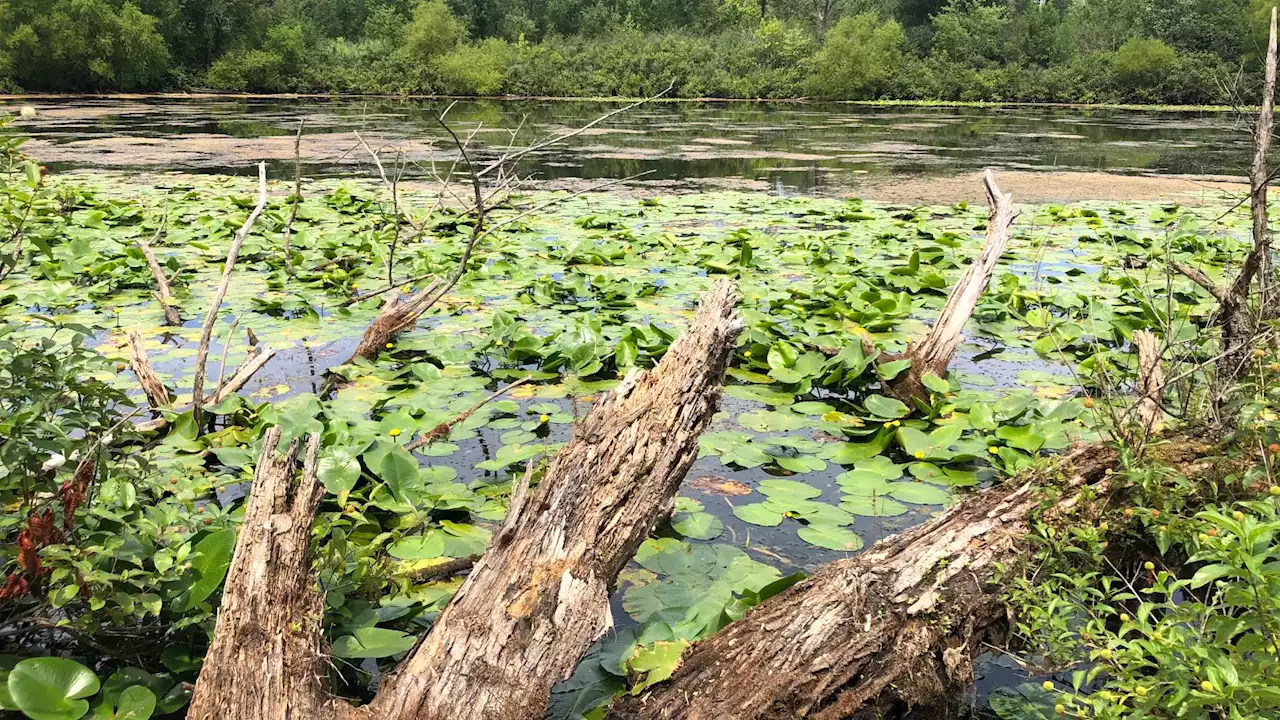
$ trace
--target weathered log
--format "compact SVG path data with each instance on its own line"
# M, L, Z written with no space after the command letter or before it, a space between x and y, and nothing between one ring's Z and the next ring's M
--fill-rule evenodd
M419 318L439 300L443 293L437 291L442 281L436 280L423 290L407 295L392 295L383 305L378 314L366 329L352 356L343 364L349 364L359 358L371 360L401 332L414 326Z
M859 556L830 563L809 578L750 611L746 617L688 649L673 677L640 695L619 700L607 716L618 719L709 720L759 718L870 718L929 703L946 692L962 692L973 682L972 658L981 652L983 638L1003 635L1007 622L1003 587L997 580L998 566L1018 566L1033 509L1054 501L1055 494L1037 483L1054 484L1056 476L1067 476L1058 505L1075 505L1075 488L1105 480L1105 471L1117 463L1116 452L1101 446L1085 446L1067 453L1057 464L1057 471L986 490L957 504L932 521L880 541Z
M324 655L319 624L323 616L323 601L315 589L315 577L311 565L310 528L325 487L316 480L320 437L314 433L308 440L301 482L295 482L297 442L292 442L284 453L277 452L281 431L273 426L263 435L264 448L255 471L251 497L247 504L219 608L214 639L208 652L186 717L192 720L271 718L312 718L330 702L320 690Z
M1164 413L1161 408L1166 380L1161 361L1161 350L1159 340L1155 334L1146 330L1139 330L1134 333L1133 341L1137 351L1139 371L1138 398L1135 406L1143 436L1159 431L1162 426Z
M142 341L141 333L137 329L129 331L127 335L127 340L131 353L130 365L152 408L157 409L168 406L171 402L170 396L163 384L150 366Z
M882 361L906 358L911 359L911 366L891 381L888 388L891 394L908 403L914 398L927 401L929 394L921 379L927 374L944 375L962 339L962 333L1008 244L1011 226L1016 216L1012 202L1012 195L1001 192L991 171L984 172L984 183L989 205L989 213L986 239L979 256L957 283L925 339L917 343L910 343L904 355L881 355Z
M674 342L654 371L632 371L615 390L597 402L553 461L537 489L529 489L530 472L515 490L502 528L427 636L384 683L370 705L356 709L324 693L318 598L307 554L306 532L315 509L315 481L307 479L291 498L292 458L273 454L277 435L268 435L224 598L214 647L207 658L188 717L197 720L232 717L245 720L360 718L364 720L541 718L553 683L568 676L591 643L612 626L607 592L635 550L670 509L676 489L698 453L697 439L715 414L732 345L743 326L733 310L737 295L731 282L723 281L705 298L690 330Z
M155 298L161 303L165 318L165 324L169 326L178 326L182 324L182 318L171 290L170 284L149 243L140 237L136 241L146 261L156 283ZM158 231L156 237L160 236Z

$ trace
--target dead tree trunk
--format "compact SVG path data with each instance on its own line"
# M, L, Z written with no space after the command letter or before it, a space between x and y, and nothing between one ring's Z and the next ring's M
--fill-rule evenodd
M979 257L968 269L953 290L926 338L918 343L910 343L904 355L883 355L882 360L911 359L911 366L889 383L889 392L909 404L914 399L927 400L929 394L922 381L925 374L944 375L962 339L962 333L990 279L1009 241L1011 226L1016 216L1012 203L1012 195L1004 193L998 188L991 170L984 172L984 183L989 205L989 215L986 239Z
M1135 331L1133 340L1137 351L1139 371L1138 396L1136 409L1143 436L1148 436L1154 432L1158 432L1162 424L1164 414L1161 407L1166 381L1161 361L1161 350L1159 340L1152 332L1144 330Z
M1003 635L1007 611L996 575L998 565L1017 567L1029 527L1029 516L1048 496L1026 477L1019 485L994 487L956 505L932 521L879 542L857 557L830 563L809 578L751 611L745 618L689 648L672 678L639 696L622 698L607 716L616 719L707 720L761 718L875 718L894 710L927 704L946 692L961 692L973 682L972 663L985 637ZM1060 461L1073 489L1101 480L1116 460L1114 451L1091 445L1069 453Z
M364 720L541 718L553 683L569 675L583 652L612 625L607 592L638 546L670 508L679 483L697 455L697 439L716 411L729 355L742 324L733 311L737 290L724 280L705 298L691 329L677 340L652 372L632 372L619 387L596 404L554 460L536 490L523 481L513 495L503 527L431 631L384 684L369 707L354 708L325 694L315 578L309 567L307 533L316 505L313 472L292 492L292 455L277 456L268 436L230 576L225 585L214 646L206 660L188 716L192 719L283 720L287 718L360 718Z
M171 326L178 326L182 324L182 319L173 296L169 282L149 243L141 238L136 241L156 282L155 296L162 306L165 318L165 324Z

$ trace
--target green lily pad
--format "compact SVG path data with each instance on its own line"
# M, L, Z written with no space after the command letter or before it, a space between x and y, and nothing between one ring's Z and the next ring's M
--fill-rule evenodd
M852 552L862 549L864 545L862 538L854 532L846 528L826 525L808 525L796 531L800 538L813 545L824 548L834 550Z

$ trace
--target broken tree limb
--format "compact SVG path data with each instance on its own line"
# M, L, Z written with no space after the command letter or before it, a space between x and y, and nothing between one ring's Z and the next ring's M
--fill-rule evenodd
M149 243L145 240L139 237L136 242L145 259L156 284L155 296L162 306L165 318L165 324L169 326L179 326L183 322L171 289L170 284ZM164 228L160 228L153 239L158 238Z
M207 360L214 325L220 313L222 303L229 289L232 274L238 254L252 228L265 207L267 200L266 167L265 162L259 164L259 193L257 203L242 226L237 232L229 249L219 284L203 324L198 348L192 394L196 424L200 425L200 419Z
M984 185L988 199L989 211L986 239L979 256L967 270L956 285L925 339L917 343L910 343L905 354L900 356L882 355L882 360L908 358L912 361L910 367L890 382L889 390L901 400L909 402L913 398L927 401L929 394L922 381L923 376L929 373L944 375L961 341L963 331L1008 244L1011 226L1016 216L1012 202L1012 195L1001 191L996 183L993 173L989 169L984 172Z
M378 314L366 329L352 356L343 364L349 364L360 358L371 360L401 332L414 326L419 318L436 303L443 294L436 292L441 284L441 280L436 280L423 290L406 295L401 294L393 295L386 300Z
M324 672L320 625L324 609L321 597L315 590L310 547L311 524L325 488L316 480L320 435L314 434L308 439L301 482L295 482L297 441L292 441L285 452L277 452L281 429L272 426L264 435L263 446L219 607L214 640L208 652L186 717L196 720L270 718L309 718L327 702L317 682Z
M500 388L458 415L451 421L441 423L405 446L406 450L413 451L440 439L447 437L454 427L465 421L483 406L516 388L532 380L532 376L527 376Z
M1139 376L1136 409L1143 437L1159 431L1163 423L1164 412L1161 407L1163 399L1166 380L1161 361L1161 349L1159 340L1155 334L1144 329L1134 332L1133 340L1138 356Z
M142 338L140 332L135 329L128 332L127 339L131 354L130 365L152 408L157 409L167 406L172 402L165 387L151 367L142 344Z
M243 388L255 374L265 366L275 354L275 350L267 348L251 354L238 366L232 376L214 392L207 395L203 398L202 405L215 405L225 400ZM162 430L168 426L168 421L162 417L136 425L135 429L144 432ZM177 412L182 412L186 408L179 408Z
M745 618L687 649L673 677L638 696L621 698L610 711L609 718L632 720L714 720L722 718L803 718L889 717L906 708L927 704L948 692L962 692L973 682L972 659L982 651L982 640L990 633L1002 636L1007 625L1006 608L997 574L999 566L1017 567L1030 527L1032 511L1053 499L1036 481L1052 481L1056 474L1045 474L983 491L955 505L934 520L878 542L861 555L829 564L807 579L750 611ZM1105 472L1117 463L1117 454L1109 448L1088 445L1065 454L1056 467L1068 479L1058 504L1077 505L1077 488L1105 481Z
M734 309L738 294L731 281L722 281L705 297L690 329L674 342L653 371L635 370L593 406L569 443L556 455L538 487L529 489L530 472L514 491L503 526L426 638L385 681L370 705L357 709L324 693L320 600L310 566L308 533L319 493L312 470L305 473L301 487L292 491L293 453L275 454L278 431L269 431L224 594L223 613L188 715L193 720L262 720L311 719L408 720L412 718L511 720L542 717L553 684L568 675L592 642L612 626L607 591L641 542L670 510L676 490L698 452L697 439L716 413L729 356L743 326Z

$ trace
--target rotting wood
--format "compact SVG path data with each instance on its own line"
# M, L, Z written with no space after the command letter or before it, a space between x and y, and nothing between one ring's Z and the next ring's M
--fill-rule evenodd
M1164 413L1161 407L1165 389L1166 379L1161 361L1161 349L1159 340L1155 334L1145 329L1134 332L1133 342L1137 352L1139 369L1138 398L1135 406L1143 437L1159 432L1162 427Z
M182 318L171 290L170 283L157 259L149 242L139 237L136 242L145 259L156 284L155 297L162 306L166 325L175 327L182 325ZM162 227L152 239L158 239L163 231Z
M171 403L171 399L165 387L150 365L144 348L140 332L136 329L128 331L127 341L131 354L130 365L150 405L154 409L166 407Z
M1036 483L1055 483L1055 476L1046 474L985 490L951 507L934 520L878 542L861 555L827 564L811 577L750 611L745 617L688 649L673 677L638 696L621 698L607 715L616 720L707 720L759 718L873 718L928 704L947 693L961 693L973 683L972 659L982 651L984 638L1004 636L1008 618L996 567L1017 565L1030 529L1031 513L1055 497ZM1117 454L1109 448L1093 445L1073 449L1058 460L1055 474L1066 478L1057 506L1078 514L1089 510L1078 506L1083 486L1105 490L1107 471L1117 463Z
M265 162L258 165L259 191L257 203L242 226L237 232L228 251L220 281L203 324L197 352L192 396L194 413L197 427L200 423L206 367L214 325L221 311L221 305L229 289L233 270L240 250L254 225L266 206L267 198L266 167Z
M359 359L372 360L389 344L393 342L399 333L414 326L420 317L435 304L444 293L437 291L441 284L441 280L435 280L425 289L408 294L394 294L385 301L378 314L366 329L352 355L344 364L349 364Z
M954 288L924 341L910 343L905 354L882 354L877 360L882 363L906 358L911 359L911 366L889 382L888 391L908 404L914 399L927 401L929 394L922 381L926 374L944 375L962 339L963 330L990 280L1010 238L1012 224L1016 217L1011 195L1000 190L991 171L984 172L984 186L988 200L989 212L986 239L979 256L966 271ZM864 347L870 344L864 337Z
M308 532L320 492L309 469L298 489L292 491L293 452L275 454L278 430L267 434L243 528L227 582L215 642L205 662L189 714L190 719L284 720L288 718L408 720L421 718L507 720L543 717L552 684L569 675L590 644L612 626L607 592L644 538L671 510L674 494L698 452L697 439L716 413L730 353L743 324L734 311L738 292L726 279L705 296L691 328L675 341L653 371L633 370L615 390L600 398L553 461L537 488L529 488L530 471L514 491L503 526L426 638L383 683L371 705L357 709L324 693L320 600L310 566Z

